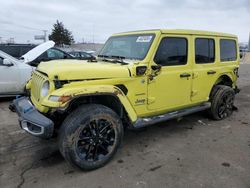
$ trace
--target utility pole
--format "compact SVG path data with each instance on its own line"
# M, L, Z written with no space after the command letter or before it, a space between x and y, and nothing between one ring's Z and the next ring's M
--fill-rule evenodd
M40 30L44 32L44 34L42 35L35 35L34 38L36 40L43 40L45 43L47 40L47 30Z
M44 33L44 42L48 41L47 40L47 30L42 30Z
M249 39L248 46L248 50L250 53L250 32L249 34Z
M12 44L16 43L15 42L13 37L10 37L9 39L9 43Z
M95 41L94 36L95 38L94 34L95 28L93 23L92 32L92 42L94 45Z

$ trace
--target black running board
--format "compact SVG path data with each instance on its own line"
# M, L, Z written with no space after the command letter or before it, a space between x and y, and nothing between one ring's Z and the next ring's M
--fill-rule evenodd
M174 119L187 115L197 112L205 110L209 108L210 108L211 104L210 102L208 102L201 104L201 105L188 108L176 111L175 111L160 115L147 118L138 118L138 120L133 124L133 128L140 128L144 127L157 123L164 121L171 120L169 119Z

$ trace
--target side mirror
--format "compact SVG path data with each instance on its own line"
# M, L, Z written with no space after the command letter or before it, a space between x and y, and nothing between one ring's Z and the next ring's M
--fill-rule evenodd
M160 65L152 65L151 67L153 71L159 72L160 71L162 66Z
M8 59L4 59L3 61L3 65L5 66L9 66L8 67L15 65Z

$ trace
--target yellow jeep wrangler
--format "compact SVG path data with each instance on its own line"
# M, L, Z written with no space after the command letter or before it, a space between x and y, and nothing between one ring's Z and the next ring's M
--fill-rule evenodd
M58 135L59 149L65 159L73 165L85 170L91 170L103 166L113 157L122 141L124 128L139 128L200 111L207 110L212 118L216 120L224 119L232 114L235 94L239 91L236 86L239 64L239 53L237 36L233 35L213 32L182 30L149 30L115 34L109 38L100 52L96 61L68 60L57 60L41 63L26 86L31 96L15 99L11 108L19 114L20 127L32 135L47 139Z

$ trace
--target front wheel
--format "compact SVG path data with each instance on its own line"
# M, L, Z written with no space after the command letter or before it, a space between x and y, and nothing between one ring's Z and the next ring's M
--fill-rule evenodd
M116 152L118 148L121 143L123 135L123 127L120 119L116 113L110 109L105 106L101 105L94 104L92 105L85 105L77 109L68 116L63 123L60 130L59 141L59 145L60 151L66 160L73 165L78 167L84 170L91 170L96 169L103 166L110 161Z
M210 114L214 120L219 120L223 119L231 115L233 111L233 107L234 103L235 93L233 89L231 87L222 85L217 85L219 86L215 86L212 94L210 99L211 103Z

